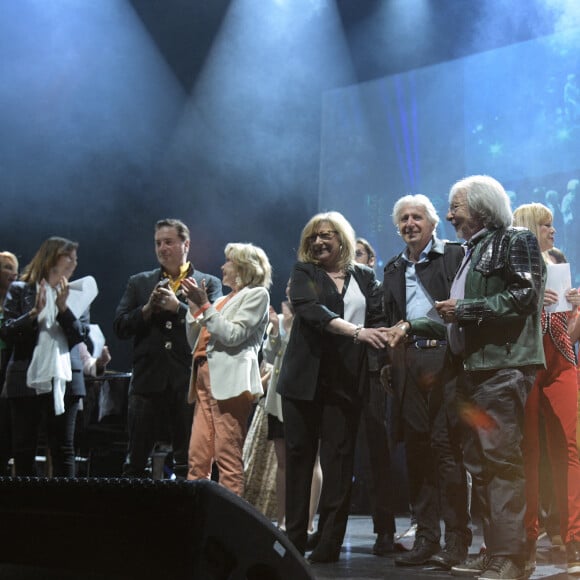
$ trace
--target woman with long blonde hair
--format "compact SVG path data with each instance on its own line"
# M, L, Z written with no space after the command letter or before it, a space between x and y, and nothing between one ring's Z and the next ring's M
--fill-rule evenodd
M580 574L580 464L576 443L578 382L576 372L576 355L569 335L580 301L580 295L577 289L569 289L565 296L571 306L570 310L562 312L550 312L550 306L558 303L560 298L557 292L547 286L545 292L542 319L543 343L547 367L538 371L535 382L526 402L523 447L526 482L526 499L527 503L525 521L528 551L527 570L532 571L535 566L536 542L539 531L538 515L539 505L540 432L542 419L545 427L548 453L552 471L555 493L559 506L561 536L566 545L568 574ZM566 261L562 253L554 247L553 215L547 207L539 203L530 203L518 207L514 213L514 225L526 227L535 234L547 265L562 263Z

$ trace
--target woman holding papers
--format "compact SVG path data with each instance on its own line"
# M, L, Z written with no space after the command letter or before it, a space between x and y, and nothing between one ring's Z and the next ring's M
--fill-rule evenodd
M52 237L44 242L23 272L20 281L12 283L8 291L4 307L4 315L0 335L12 348L12 354L8 363L3 394L9 401L13 434L13 448L16 476L36 476L35 458L40 426L45 422L47 441L52 461L52 475L75 477L74 435L76 418L81 397L85 395L81 360L76 345L84 341L89 343L88 300L83 314L75 315L67 303L69 296L69 280L77 265L77 244L64 238Z
M580 574L580 465L576 443L577 401L578 383L576 373L576 357L569 334L580 302L580 296L577 289L568 289L559 293L553 289L551 266L567 262L562 253L554 248L554 237L553 216L549 209L540 203L521 205L514 213L514 225L526 227L536 235L548 269L548 282L546 286L542 314L543 342L547 367L539 371L526 403L523 447L526 475L526 496L527 506L525 520L529 550L527 568L530 573L535 566L536 541L539 533L538 515L539 493L540 441L540 428L542 421L545 427L547 444L556 496L559 508L561 536L566 545L568 568L568 574ZM567 302L567 310L557 305Z

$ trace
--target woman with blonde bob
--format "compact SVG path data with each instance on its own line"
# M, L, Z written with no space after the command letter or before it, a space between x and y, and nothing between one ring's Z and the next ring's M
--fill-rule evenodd
M529 572L535 567L536 543L539 531L538 515L539 491L540 440L539 436L541 419L545 426L548 450L557 500L559 505L561 536L566 545L568 569L569 574L580 574L580 464L576 443L577 403L578 383L576 373L576 358L569 333L574 321L580 298L577 288L566 291L566 298L572 305L572 309L564 312L549 312L549 307L559 302L558 293L548 287L545 291L542 319L543 343L547 368L538 371L534 384L526 402L523 447L526 482L526 508L525 523L527 535L528 555L527 567ZM526 227L535 234L547 265L567 262L562 253L554 247L553 215L547 207L539 203L529 203L521 206L514 211L514 225Z
M233 492L241 496L244 490L243 444L247 433L248 420L254 400L263 394L258 359L258 354L268 321L269 297L272 270L265 252L253 244L231 243L225 247L226 261L222 267L223 285L233 290L212 305L209 301L203 282L200 288L192 278L184 279L182 286L188 297L190 308L186 318L188 340L192 346L194 361L190 392L190 402L196 401L189 451L189 463L188 480L210 479L213 461L217 462L220 483Z
M323 483L319 509L318 531L309 546L315 548L308 558L314 562L330 562L338 560L347 524L352 480L355 441L364 392L367 385L367 347L383 348L387 342L382 309L380 288L372 269L355 262L356 243L353 228L338 211L314 215L303 229L296 263L291 276L289 295L296 314L276 389L282 396L286 443L286 527L289 538L301 553L306 552L312 472L320 440L320 459L323 475Z

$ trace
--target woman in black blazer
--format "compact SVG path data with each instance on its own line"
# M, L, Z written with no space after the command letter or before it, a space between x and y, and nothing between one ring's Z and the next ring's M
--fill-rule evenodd
M366 372L370 350L384 348L388 341L381 306L381 293L373 271L368 267L355 263L355 238L353 228L339 212L329 212L314 216L303 229L298 256L290 281L290 298L295 311L294 324L278 381L278 392L282 395L285 426L287 465L286 474L286 527L289 538L301 553L305 552L312 471L320 440L320 459L323 475L323 487L320 501L318 529L315 538L316 547L308 559L314 562L329 562L338 560L348 518L355 442L364 389L367 384Z
M68 281L77 266L77 244L63 238L53 237L45 240L21 276L21 281L13 282L8 291L4 307L4 317L0 331L1 336L13 350L6 371L6 379L2 395L9 399L13 437L13 451L16 476L36 476L35 458L41 422L45 419L48 445L50 449L54 476L75 477L74 433L80 398L86 394L78 345L83 340L90 348L88 312L78 320L67 305Z

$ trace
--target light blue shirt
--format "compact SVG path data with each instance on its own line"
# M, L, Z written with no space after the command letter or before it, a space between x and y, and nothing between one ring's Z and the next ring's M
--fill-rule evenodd
M426 316L433 306L434 302L423 286L416 272L416 263L409 260L405 251L402 255L402 257L406 264L405 276L406 292L406 319L411 320ZM433 245L433 239L431 239L419 256L417 263L424 263L429 261L428 255Z

